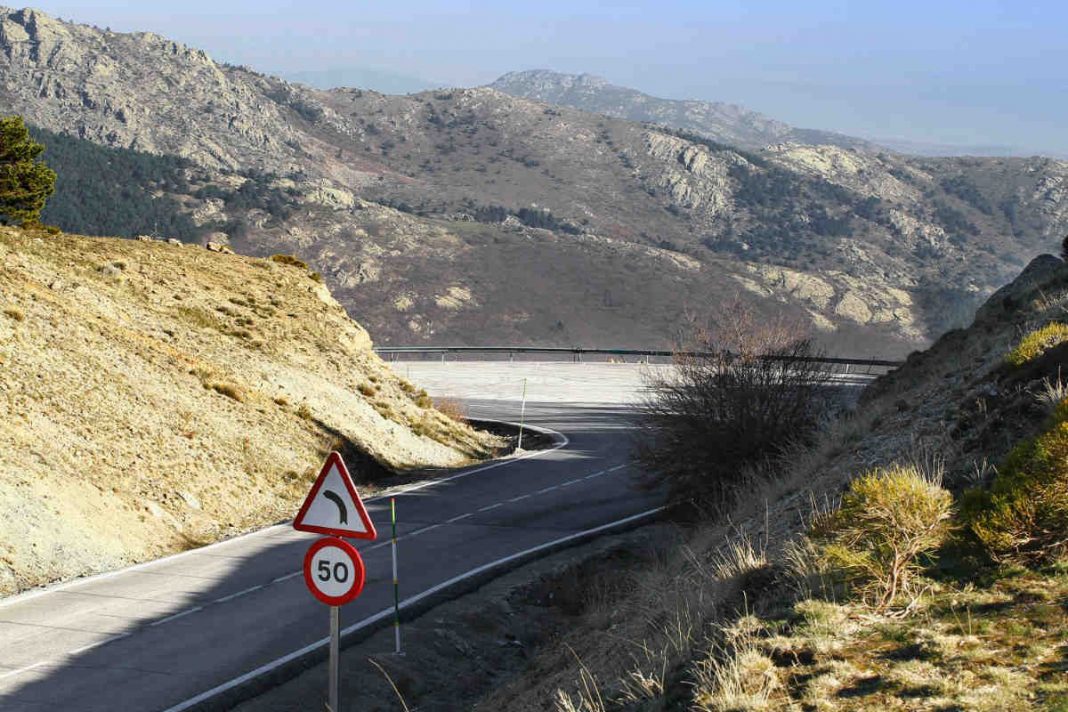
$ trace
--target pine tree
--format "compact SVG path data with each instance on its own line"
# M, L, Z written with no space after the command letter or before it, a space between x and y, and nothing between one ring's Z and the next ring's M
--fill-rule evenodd
M38 160L45 147L30 136L21 116L0 117L0 223L17 223L24 226L37 224L46 201L55 191L56 173Z

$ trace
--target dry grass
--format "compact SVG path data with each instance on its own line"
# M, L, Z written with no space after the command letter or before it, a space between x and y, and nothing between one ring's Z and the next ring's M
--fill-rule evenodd
M468 412L467 408L462 401L452 398L440 397L433 400L433 408L451 420L458 423L466 423L468 418Z
M11 306L4 308L3 313L6 316L17 322L21 322L25 320L25 313L18 307Z

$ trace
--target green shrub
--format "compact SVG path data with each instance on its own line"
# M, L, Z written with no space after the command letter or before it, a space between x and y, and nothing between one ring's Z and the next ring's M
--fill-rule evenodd
M1058 322L1054 322L1033 331L1023 337L1014 349L1007 355L1006 360L1010 365L1018 367L1040 356L1048 350L1062 343L1068 342L1068 325Z
M852 590L881 610L891 605L898 595L908 591L911 579L919 569L919 558L932 552L940 546L948 533L952 501L950 493L925 477L915 466L895 466L874 470L853 481L838 508L818 516L810 532L818 553L828 569Z
M1051 561L1068 551L1068 401L1063 401L1058 407L1049 428L1039 436L1020 442L1010 454L988 489L974 489L965 494L962 516L966 527L996 562L1039 563Z

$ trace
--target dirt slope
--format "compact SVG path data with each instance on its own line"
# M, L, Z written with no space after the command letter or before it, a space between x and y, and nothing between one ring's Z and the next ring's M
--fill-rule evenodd
M164 243L47 235L0 227L0 593L8 593L50 581L113 568L230 535L291 516L326 450L340 448L363 465L357 477L372 478L384 470L457 465L489 454L497 443L428 409L426 396L396 377L372 352L368 333L351 320L314 274L303 267Z

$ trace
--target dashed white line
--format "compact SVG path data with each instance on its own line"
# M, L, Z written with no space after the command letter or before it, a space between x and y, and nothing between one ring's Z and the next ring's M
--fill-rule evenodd
M518 496L507 501L510 503L521 501L528 498L532 496L531 494L523 494L525 495Z
M446 523L453 523L472 517L474 513L465 513L467 514L460 515L446 521Z
M296 577L302 575L303 571L297 571L292 573L283 575L275 578L271 580L271 584L282 582Z
M133 633L127 633L117 634L100 641L85 645L66 652L66 655L71 656L77 655L87 651L107 644L123 638L130 637Z
M178 613L162 619L149 624L149 627L154 627L194 613L204 609L202 606L197 606Z
M35 663L13 670L0 674L0 679L25 672L46 664L49 661L40 661Z
M582 481L585 478L578 478L560 484L559 487L567 487Z
M498 502L498 503L490 505L483 507L478 510L479 512L483 512L487 511L503 506L504 502Z
M265 584L262 584L253 586L233 594L215 599L212 603L221 603L229 601L244 595L263 588Z
M405 538L409 538L414 537L442 526L441 524L437 524L425 527L409 534Z
M536 494L543 494L559 489L559 486L554 485L543 489L535 493Z

